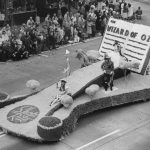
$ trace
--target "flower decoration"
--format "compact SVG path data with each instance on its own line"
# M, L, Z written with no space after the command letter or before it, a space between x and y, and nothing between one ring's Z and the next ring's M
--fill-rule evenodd
M61 105L62 103L65 108L69 108L73 103L73 98L69 95L62 95L61 100Z
M30 89L32 93L33 92L36 92L40 86L40 82L36 80L30 80L26 82L26 87Z
M99 86L95 84L92 85L85 89L85 92L90 98L91 96L91 100L95 94L99 91Z

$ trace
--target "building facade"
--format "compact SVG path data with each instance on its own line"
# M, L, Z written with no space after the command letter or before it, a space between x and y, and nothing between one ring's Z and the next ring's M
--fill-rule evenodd
M6 22L12 25L15 25L24 23L30 16L35 17L36 15L36 0L0 0L0 19L1 23L6 23Z

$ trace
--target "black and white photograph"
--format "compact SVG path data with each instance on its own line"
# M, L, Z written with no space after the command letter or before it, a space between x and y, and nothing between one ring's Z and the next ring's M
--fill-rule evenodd
M0 150L150 150L150 46L150 0L0 0Z

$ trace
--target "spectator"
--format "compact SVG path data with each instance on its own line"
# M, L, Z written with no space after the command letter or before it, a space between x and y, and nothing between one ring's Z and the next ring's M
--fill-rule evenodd
M81 14L83 14L84 18L86 14L84 5L82 5L80 11Z
M114 4L114 9L117 13L118 12L120 8L119 9L120 5L119 0L116 0Z
M48 35L47 40L48 44L47 42L49 50L51 50L51 48L54 49L56 49L56 42L55 35L55 31L54 24L52 27L51 25L48 29Z
M38 27L40 24L40 17L38 16L36 16L36 21L35 22Z
M99 33L101 29L102 19L102 13L100 11L98 12L97 13L96 25L96 29Z
M109 6L106 6L113 9L114 9L114 1L113 0L109 0L109 3L108 0L107 1L107 2ZM106 2L105 1L105 3L106 3Z
M141 19L142 13L141 7L138 7L138 8L136 12L136 17L137 19Z
M110 1L111 0L104 0L104 2L107 8L108 6L109 8Z
M65 36L64 39L65 37L65 41L66 43L69 39L70 40L71 36L71 32L70 23L71 21L68 10L64 16L63 24L65 32Z
M7 35L5 30L3 30L2 33L2 37L3 41L8 41L9 40L9 36Z
M57 31L58 29L58 38L57 36L58 40L57 38L58 44L62 45L63 43L65 32L64 34L64 29L60 26L59 25Z
M112 15L114 18L117 18L117 13L118 12L114 11L113 10Z
M105 10L106 15L108 15L108 17L114 16L113 15L113 8L111 8L108 10L108 14Z
M78 31L76 27L74 29L74 42L77 43L81 40L80 39L78 35Z
M74 16L72 16L70 21L70 25L71 35L71 39L75 38L74 37L74 27L75 25Z
M106 7L106 2L103 0L101 3L101 5L100 10L105 9L103 8L108 7L108 4Z
M8 30L10 30L10 25L8 23L5 27L6 32Z
M58 18L56 14L55 12L52 18L52 22L54 23L58 23Z
M95 35L96 26L95 28L95 23L97 18L95 12L94 13L95 9L95 6L93 5L91 5L87 18L87 32L89 37L90 37Z
M71 12L70 16L70 20L71 18L73 22L75 24L77 24L77 17L73 14ZM79 13L78 15L80 15Z
M122 14L123 19L127 19L128 15L128 7L127 3L124 3L123 12L123 16Z
M20 34L22 34L20 35L25 34L26 24L22 24L22 26L20 28Z
M0 33L0 46L1 46L3 42L2 33L1 31Z
M79 10L76 14L75 12L75 15L74 15L76 19L76 23L78 23L78 19L81 13L80 12Z
M90 5L88 1L85 1L85 7L84 5L85 9L85 13L88 13L90 9Z
M91 37L92 33L92 26L91 17L91 13L90 10L87 16L87 32L89 39Z
M70 22L70 19L69 12L67 11L64 16L64 22Z
M46 18L45 19L45 23L48 27L50 25L52 21L51 22L50 14L47 14Z
M63 19L62 15L59 15L58 18L58 22L60 25L61 28L63 24Z
M8 24L1 30L4 30L8 36L9 38L11 35L11 30L9 24Z
M101 29L101 34L103 37L105 30L105 28L107 24L107 18L105 14L105 12L102 16L102 20Z
M85 19L83 18L83 14L81 14L78 19L78 36L79 36L81 41L85 40L84 39L84 38L83 35L84 37L85 27Z
M81 14L78 19L78 28L82 31L80 32L84 32L85 26L85 20L83 16L83 14Z
M32 17L31 16L27 22L27 27L32 28L34 25L34 21Z
M61 13L63 17L64 17L64 16L68 10L65 4L65 2L62 2L61 7Z
M113 17L117 19L121 19L121 16L119 12L115 12L113 16Z
M125 1L123 0L122 1L120 4L120 13L123 18L124 5Z
M102 14L107 11L106 5L102 6L101 12Z
M131 20L133 16L133 11L134 13L133 8L133 7L129 2L128 7L128 19Z

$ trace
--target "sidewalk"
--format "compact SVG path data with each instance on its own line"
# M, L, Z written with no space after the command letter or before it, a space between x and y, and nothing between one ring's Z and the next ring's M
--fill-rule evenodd
M150 0L134 0L132 1L137 1L138 2L150 4Z

